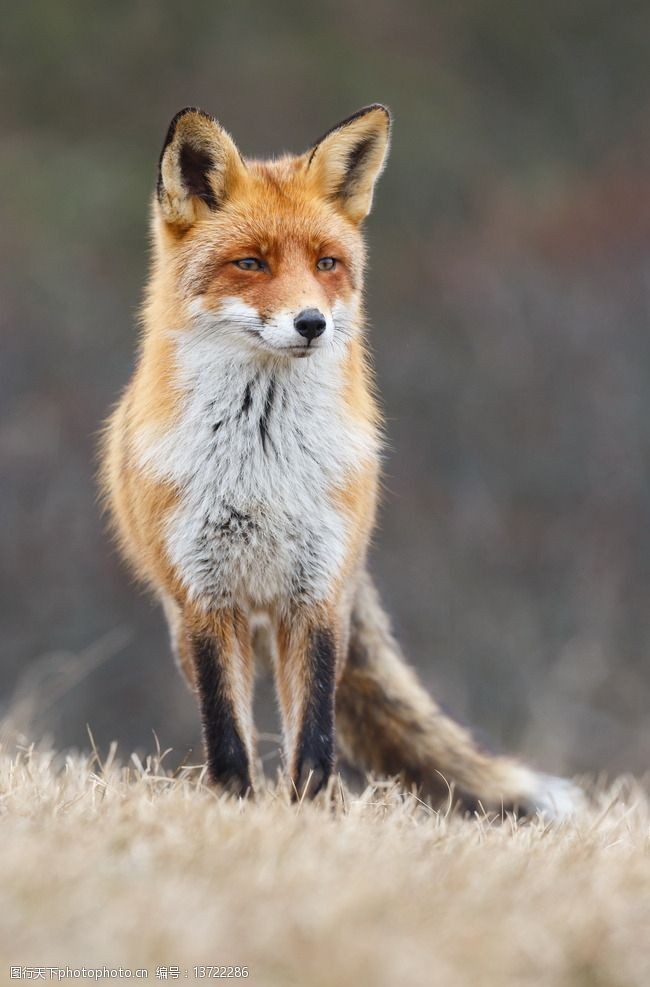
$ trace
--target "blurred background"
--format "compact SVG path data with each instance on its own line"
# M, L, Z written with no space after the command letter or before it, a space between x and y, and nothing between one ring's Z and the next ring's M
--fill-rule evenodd
M59 747L88 747L87 723L101 749L116 738L121 752L154 749L153 731L181 759L200 739L196 708L173 664L162 615L130 580L106 534L97 506L94 473L98 429L134 366L137 310L147 266L149 201L160 147L171 116L188 103L215 113L249 156L303 150L328 127L368 102L385 101L395 114L393 151L368 224L371 339L387 421L385 497L371 564L406 652L445 705L499 749L524 752L540 767L561 771L646 770L650 753L650 265L650 5L641 2L477 0L448 4L429 0L251 3L149 0L103 4L2 1L0 130L0 338L1 696L15 728L32 740L48 737ZM258 709L269 767L277 764L272 684L260 675Z

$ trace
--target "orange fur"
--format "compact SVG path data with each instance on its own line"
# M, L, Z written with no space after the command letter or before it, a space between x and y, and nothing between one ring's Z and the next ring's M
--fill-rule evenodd
M140 356L132 383L108 424L103 452L102 483L123 551L141 578L178 599L184 595L166 561L160 535L164 520L175 503L175 492L166 485L152 483L130 463L135 435L143 428L161 432L173 422L182 394L174 378L172 348L167 330L187 325L187 300L200 293L208 309L217 306L223 297L235 296L264 314L290 303L297 310L305 293L331 307L337 298L347 301L362 279L365 254L360 228L324 197L306 167L308 155L266 162L231 160L229 165L234 185L223 208L213 213L199 202L190 213L201 220L170 225L156 200L153 207L154 262L143 311L143 333ZM345 369L345 399L350 417L365 422L370 432L376 428L379 416L370 384L369 366L361 338L350 343ZM374 519L374 490L375 476L366 475L364 482L356 482L335 493L357 523L370 530ZM233 259L256 253L275 267L272 279L253 278L233 265ZM339 259L335 272L319 278L314 269L316 259L331 254ZM194 122L205 137L210 125L200 116ZM364 545L356 544L352 554L359 555Z
M151 476L142 461L143 451L164 440L179 420L187 396L179 376L172 336L190 332L193 300L200 299L203 312L218 312L224 299L236 299L264 321L285 310L296 313L307 307L327 312L342 304L358 328L363 321L360 293L365 255L359 223L368 208L387 145L388 119L385 109L374 106L326 138L307 154L268 162L242 160L229 136L210 118L198 111L183 112L173 121L161 159L159 187L152 211L153 265L143 310L143 330L138 363L131 383L107 425L103 447L102 484L118 540L136 575L153 587L163 603L181 668L192 686L201 690L201 674L192 657L197 633L207 633L219 641L225 677L220 688L233 709L234 723L248 722L251 684L249 621L243 609L210 613L210 603L192 598L182 571L172 561L167 544L168 526L184 495L176 483ZM342 565L330 586L329 598L307 616L281 600L270 614L278 633L278 691L294 749L287 753L296 772L301 754L295 745L314 685L306 656L310 640L330 642L339 675L347 643L353 579L362 567L374 517L378 468L370 461L349 476L341 476L328 497L349 531ZM348 342L341 373L341 416L374 443L379 419L361 336L356 333ZM235 262L253 255L265 269L255 274L239 269ZM321 257L336 257L334 269L322 272L317 265ZM362 165L345 165L357 147Z
M135 374L107 425L102 446L101 484L119 544L138 577L152 587L164 607L180 667L200 702L210 778L240 796L250 790L253 752L251 619L264 608L276 638L273 656L294 794L314 794L327 781L333 762L335 692L338 686L341 738L352 761L403 775L431 793L439 791L441 773L448 771L469 797L534 806L537 776L515 762L489 757L423 693L401 658L364 568L374 522L378 492L380 421L364 339L362 297L365 251L361 228L388 148L390 118L385 108L374 104L333 128L305 154L268 161L243 160L229 135L208 115L190 108L173 119L161 156L158 186L152 209L153 261L142 314L142 336Z

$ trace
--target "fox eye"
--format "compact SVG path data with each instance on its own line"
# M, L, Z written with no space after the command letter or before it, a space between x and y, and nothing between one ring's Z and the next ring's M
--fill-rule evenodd
M263 270L264 266L263 262L255 258L250 257L248 258L244 258L233 262L236 266L242 270L249 271L254 271Z
M316 266L319 271L329 271L333 270L336 266L336 259L332 257L325 257L318 260Z

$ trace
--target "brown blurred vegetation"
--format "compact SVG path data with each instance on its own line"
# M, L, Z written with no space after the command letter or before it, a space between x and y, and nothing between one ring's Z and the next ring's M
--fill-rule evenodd
M183 105L197 104L216 114L249 155L303 149L327 127L365 103L384 100L395 112L394 147L368 227L371 256L368 289L371 335L388 427L385 501L372 564L408 654L447 705L503 747L523 750L541 766L560 770L645 769L650 751L650 607L650 336L650 6L641 2L474 0L463 2L222 2L4 3L1 7L0 379L2 692L7 705L19 694L29 699L32 736L48 732L58 745L85 745L88 721L100 747L116 736L122 748L153 745L151 731L181 752L198 738L195 708L172 664L162 617L131 584L102 528L93 476L97 429L129 374L135 353L136 315L146 268L148 204L159 150L169 118ZM270 682L260 680L262 723L270 723Z

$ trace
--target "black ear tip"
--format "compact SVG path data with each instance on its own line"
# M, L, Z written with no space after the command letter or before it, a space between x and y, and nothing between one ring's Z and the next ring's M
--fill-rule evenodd
M173 139L178 125L181 119L190 114L198 115L214 123L216 119L210 114L200 108L193 106L187 106L177 112L172 119L169 125L163 145L161 156Z
M328 137L332 134L344 128L350 124L369 114L380 110L386 118L387 130L390 131L392 124L392 116L390 111L386 105L379 103L374 103L363 107L348 117L344 119L332 127L314 142L312 153L309 160L311 161L318 146Z
M385 115L389 123L392 122L393 117L389 107L384 104L380 103L374 103L365 108L365 112L376 111L382 111Z
M171 122L170 126L176 126L180 119L189 114L194 114L211 121L215 121L213 115L196 106L187 106L177 112Z
M345 123L358 119L373 113L381 112L385 118L387 126L390 130L393 118L390 110L385 104L379 103L372 103L362 108L350 117Z

